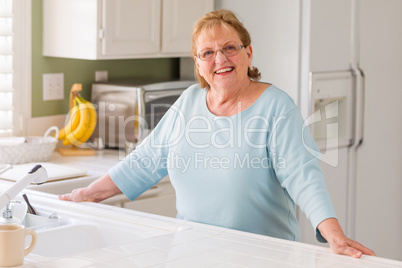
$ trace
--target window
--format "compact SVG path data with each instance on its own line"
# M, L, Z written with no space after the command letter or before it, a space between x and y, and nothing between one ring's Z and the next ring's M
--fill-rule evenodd
M31 89L30 69L31 57L30 49L31 49L30 37L31 1L21 0L0 0L0 136L18 135L23 134L24 128L23 124L29 116Z
M12 108L13 78L13 37L12 39L13 31L12 24L13 20L12 5L12 0L0 0L0 135L11 134L12 130L13 106Z

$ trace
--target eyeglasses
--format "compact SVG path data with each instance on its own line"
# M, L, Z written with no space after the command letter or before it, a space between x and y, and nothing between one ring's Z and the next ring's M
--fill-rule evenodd
M216 56L218 51L221 51L223 55L227 56L225 57L230 57L238 54L242 48L246 48L245 47L244 45L236 44L228 44L221 49L219 50L213 50L209 49L203 50L197 54L197 56L200 60L204 61L208 61L213 60Z

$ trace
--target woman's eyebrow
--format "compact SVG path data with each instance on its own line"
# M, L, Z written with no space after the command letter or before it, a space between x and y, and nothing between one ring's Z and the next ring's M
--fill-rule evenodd
M224 43L222 43L224 44L220 46L223 47L229 44L237 44L237 42L235 41L228 41ZM211 46L207 46L203 47L200 51L209 50L213 50L215 49Z

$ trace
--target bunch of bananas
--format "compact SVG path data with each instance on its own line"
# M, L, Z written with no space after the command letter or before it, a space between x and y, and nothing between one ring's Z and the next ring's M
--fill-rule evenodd
M74 97L74 105L69 113L69 120L63 129L60 130L58 139L63 141L63 145L73 145L78 147L87 141L91 136L96 126L97 120L97 115L96 110L93 104L79 96Z

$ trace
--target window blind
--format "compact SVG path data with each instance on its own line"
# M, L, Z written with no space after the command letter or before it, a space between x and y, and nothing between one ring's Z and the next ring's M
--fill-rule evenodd
M13 17L12 0L0 0L0 136L12 135L13 124L12 120L13 116Z

